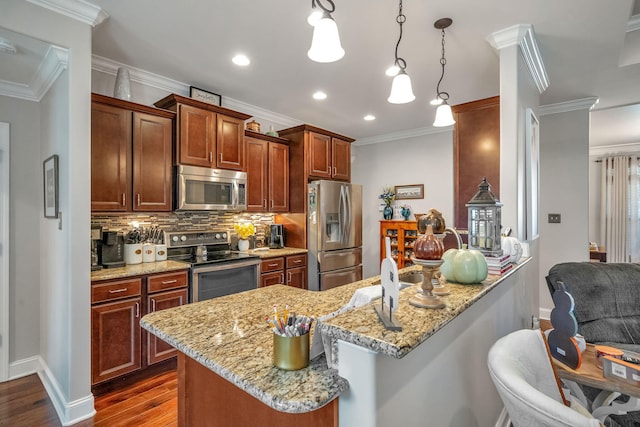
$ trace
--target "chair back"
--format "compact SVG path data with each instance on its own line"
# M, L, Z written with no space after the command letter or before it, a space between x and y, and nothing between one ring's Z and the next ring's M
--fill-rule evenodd
M513 332L501 338L491 347L488 357L488 366L491 377L511 419L512 424L516 427L527 426L571 427L586 426L600 426L599 420L592 418L588 418L567 406L554 369L543 334L538 330L525 329Z

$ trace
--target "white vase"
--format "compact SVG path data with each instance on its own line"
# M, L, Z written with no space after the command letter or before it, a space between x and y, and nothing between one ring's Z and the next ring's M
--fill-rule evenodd
M114 90L114 97L120 99L129 101L131 99L131 95L130 78L128 69L121 67L119 67L117 71L116 80Z
M239 239L238 242L238 250L241 252L247 252L249 248L249 240L245 239Z

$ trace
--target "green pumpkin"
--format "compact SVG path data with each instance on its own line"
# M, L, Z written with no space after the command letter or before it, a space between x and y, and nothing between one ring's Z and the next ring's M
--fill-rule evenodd
M488 272L486 260L480 251L475 250L459 249L449 249L443 254L442 258L444 261L440 268L441 273L449 282L453 282L465 284L479 283L486 279Z

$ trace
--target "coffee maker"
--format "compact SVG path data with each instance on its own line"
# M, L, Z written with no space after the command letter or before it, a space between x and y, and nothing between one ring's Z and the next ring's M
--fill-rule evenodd
M103 231L102 236L100 256L100 262L104 268L110 268L123 267L125 266L124 257L124 237L122 233L115 231Z
M268 229L269 233L267 237L268 243L269 248L282 248L285 246L284 235L284 228L282 224L271 224Z
M100 260L102 237L102 227L97 225L91 225L91 271L95 271L103 268L100 264Z

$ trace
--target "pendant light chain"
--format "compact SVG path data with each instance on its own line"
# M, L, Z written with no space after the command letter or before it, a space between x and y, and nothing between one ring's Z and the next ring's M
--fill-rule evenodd
M403 25L406 21L406 17L403 13L402 0L399 0L399 13L395 21L399 24L400 33L399 31L399 37L395 49L395 60L394 64L404 71L406 68L406 61L402 58L398 56L398 51L399 47L403 34Z
M323 10L325 12L329 13L333 13L335 10L335 5L333 1L331 0L323 0L330 4L330 8L326 7L322 4L322 0L312 0L312 8L316 7L316 6Z
M441 53L442 55L440 59L440 63L442 68L441 76L437 84L437 97L446 102L449 98L449 94L446 92L441 92L439 88L440 84L443 79L445 71L446 60L445 55L445 30L443 27L441 30L442 35L441 48Z

